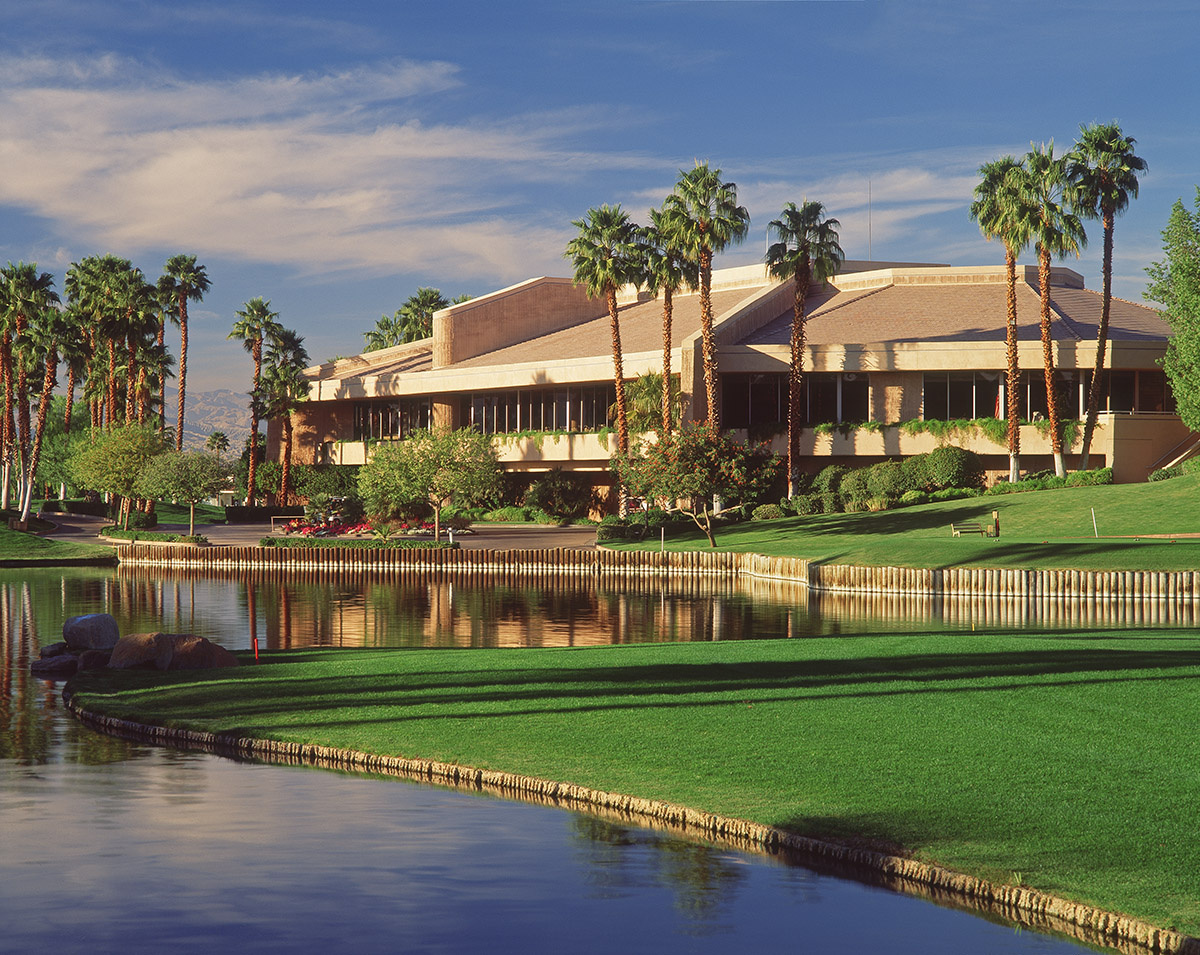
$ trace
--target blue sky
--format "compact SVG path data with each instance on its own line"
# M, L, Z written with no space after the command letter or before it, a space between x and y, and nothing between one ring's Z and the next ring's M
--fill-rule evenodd
M966 215L979 164L1048 139L1067 149L1083 123L1118 120L1149 164L1139 198L1116 227L1115 293L1138 301L1173 201L1191 203L1200 174L1200 75L1194 56L1200 9L1192 0L1008 2L856 0L519 2L395 2L38 0L0 0L0 259L33 261L58 276L84 255L109 252L129 257L154 279L171 253L194 252L207 268L214 287L192 314L188 390L248 389L249 359L226 335L240 305L261 294L305 340L314 361L361 350L363 333L422 284L475 295L538 275L569 275L561 250L589 206L619 202L642 221L697 157L720 167L752 214L750 237L717 262L735 266L762 260L767 224L788 200L819 199L839 221L848 257L974 265L1001 263L1002 250L984 241ZM1099 288L1100 228L1080 259L1065 262Z

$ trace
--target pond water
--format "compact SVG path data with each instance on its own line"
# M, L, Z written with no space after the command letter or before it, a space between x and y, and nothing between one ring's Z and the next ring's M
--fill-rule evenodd
M1058 953L1089 948L808 868L579 813L401 782L309 769L242 763L209 755L146 746L90 732L65 713L58 685L30 677L27 666L39 646L59 639L63 617L96 610L114 613L124 632L152 629L196 631L233 648L320 645L522 646L824 634L889 626L886 616L820 615L797 588L635 583L626 588L556 582L513 588L494 582L175 576L84 569L68 571L0 572L0 621L3 625L0 695L0 952L272 951L368 952L575 951L725 952L735 950Z

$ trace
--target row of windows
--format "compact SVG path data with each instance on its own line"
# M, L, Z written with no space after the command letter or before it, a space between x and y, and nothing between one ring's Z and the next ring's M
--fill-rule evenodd
M991 417L1003 418L1006 414L1005 373L998 371L924 373L921 417L929 421ZM870 419L870 376L866 373L812 373L802 378L801 419L806 426L824 423L860 423ZM779 424L787 421L788 375L774 374L732 374L722 376L722 423L731 429ZM1163 372L1156 370L1114 371L1109 373L1108 394L1102 397L1101 410L1120 412L1176 412L1175 399ZM1091 371L1061 370L1057 372L1060 418L1079 418L1086 407ZM1021 374L1020 416L1027 421L1048 414L1043 371L1029 369Z
M614 387L610 385L516 390L463 396L459 422L489 434L528 431L594 431L613 426ZM997 371L924 373L922 417L928 421L1006 416L1005 373ZM784 373L721 375L722 423L730 429L783 424L787 419L788 382L786 374ZM800 412L803 424L860 423L871 420L869 373L813 373L803 377ZM354 434L356 441L400 437L432 425L431 401L427 397L355 403L354 408ZM1101 404L1102 410L1121 412L1175 412L1175 399L1163 373L1157 370L1110 371L1108 394ZM1079 418L1086 407L1091 371L1058 371L1060 417ZM1048 414L1043 372L1029 369L1021 374L1020 417L1029 420Z

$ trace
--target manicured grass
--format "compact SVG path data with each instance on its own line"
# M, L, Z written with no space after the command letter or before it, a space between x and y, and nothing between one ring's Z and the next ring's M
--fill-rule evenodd
M76 678L77 699L87 709L154 723L438 760L541 777L681 804L816 835L862 842L1003 882L1015 882L1200 936L1200 841L1195 834L1195 812L1200 803L1200 736L1193 727L1200 704L1200 638L1177 631L909 635L567 649L485 650L317 650L267 654L263 663L215 673L91 672Z
M949 501L872 513L835 514L726 525L717 532L717 549L806 558L842 564L927 567L968 566L1162 571L1200 569L1200 538L1156 539L1138 535L1180 535L1200 533L1200 474L1155 483L1060 489ZM993 510L1000 512L1001 538L951 537L949 524L962 521L990 523ZM707 542L701 533L677 531L666 540L667 550L707 550ZM653 533L643 544L612 546L656 550L661 546ZM1096 539L1092 521L1093 507L1100 536Z
M156 515L160 525L168 524L173 525L180 524L186 527L189 522L189 509L187 505L178 505L167 502L158 502L155 506ZM226 520L225 508L206 504L197 504L195 510L195 525L210 524L224 524Z
M26 563L34 562L52 565L83 559L98 558L115 559L111 547L98 543L81 543L50 540L33 534L11 530L5 521L0 524L0 562L19 561Z

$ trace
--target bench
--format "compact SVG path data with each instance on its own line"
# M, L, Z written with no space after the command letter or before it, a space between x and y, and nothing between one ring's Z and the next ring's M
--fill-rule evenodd
M965 533L968 534L979 534L982 536L988 536L988 531L981 523L977 522L959 522L950 524L953 537L958 537Z

